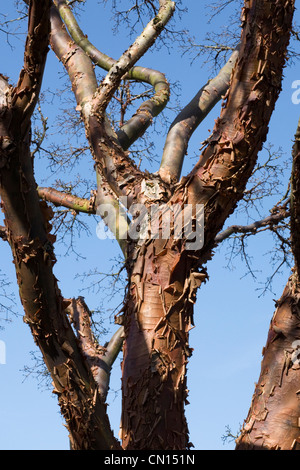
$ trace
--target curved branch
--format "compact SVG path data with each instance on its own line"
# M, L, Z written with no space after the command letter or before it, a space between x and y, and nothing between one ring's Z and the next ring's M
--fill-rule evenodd
M92 62L82 50L79 46L74 43L67 32L58 12L56 8L52 6L50 14L51 26L50 44L57 57L61 61L69 75L73 90L77 103L77 109L80 110L84 118L89 114L90 108L90 102L92 97L97 89L97 82Z
M143 135L152 122L154 117L158 116L165 107L169 99L170 93L169 84L164 74L158 71L142 67L135 66L127 74L126 78L148 83L153 86L155 92L153 97L143 103L136 112L117 132L119 142L123 149L128 149L137 139Z
M28 30L24 56L24 65L19 77L18 82L13 92L13 103L16 109L22 118L22 126L23 132L26 132L32 114L39 96L48 49L50 29L50 24L49 17L52 0L41 1L37 0L32 0L29 2L28 25Z
M164 28L174 13L175 7L175 3L170 0L160 0L160 7L157 14L147 25L141 34L128 49L111 68L99 87L93 101L93 112L101 118L103 115L113 95L120 83L122 78L145 53L153 44Z
M159 173L162 179L167 182L174 181L178 181L181 173L183 163L187 150L189 141L193 133L213 108L221 99L226 93L228 89L233 69L237 61L239 50L239 45L232 54L229 60L216 77L208 81L206 85L202 87L191 101L179 114L172 124L168 133L164 149L161 163Z
M169 85L164 74L155 70L138 66L134 66L123 78L144 82L152 85L155 92L152 98L143 103L139 108L133 117L126 122L117 133L119 142L123 149L128 149L136 139L143 134L152 122L152 119L158 115L163 110L167 103L170 95ZM93 62L100 67L108 71L115 65L117 61L98 50L88 39L81 30L73 13L69 6L65 0L60 0L57 4L61 17L65 23L72 38L77 45L81 47Z
M92 111L92 99L97 89L97 82L93 65L90 59L84 52L70 37L62 21L57 9L54 5L51 9L51 30L50 43L53 50L68 72L77 103L77 110L80 111L85 124L86 134L89 140L92 152L97 164L97 170L108 183L116 194L120 196L125 194L127 185L138 177L142 178L142 172L139 171L117 142L117 138L107 118L105 113L100 123Z

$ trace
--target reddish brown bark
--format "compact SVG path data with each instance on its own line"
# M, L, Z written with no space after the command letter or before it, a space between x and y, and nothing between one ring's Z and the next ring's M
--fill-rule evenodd
M291 196L290 201L291 211L291 244L295 262L294 271L286 286L281 298L277 303L277 308L272 319L266 346L263 350L263 358L259 380L256 386L249 412L241 433L237 441L237 450L300 450L300 392L299 388L300 338L300 296L299 273L300 252L299 241L299 168L300 146L300 121L295 136L295 141L292 154L293 158L293 165L291 183Z
M32 0L30 4L29 15L29 31L25 51L25 65L16 88L9 87L6 80L0 75L1 89L6 92L1 94L0 149L0 186L1 208L5 215L5 223L7 238L12 251L21 300L25 312L24 320L29 325L34 339L41 351L46 365L53 378L54 393L57 394L60 407L70 433L71 446L75 449L115 449L120 447L112 434L106 413L106 407L97 391L97 387L91 372L78 348L77 340L65 313L66 304L61 295L52 269L55 262L53 246L55 239L50 233L52 212L45 202L40 202L34 177L30 148L30 118L40 89L47 48L43 47L47 43L50 30L49 13L50 1L41 2Z
M136 258L131 258L129 295L125 313L125 327L126 335L123 366L123 400L122 431L123 447L129 449L184 449L189 447L187 429L184 413L184 403L186 399L185 369L190 351L188 345L188 333L191 323L195 290L203 280L203 274L198 271L212 255L215 237L241 197L248 179L254 167L257 155L267 135L269 121L281 88L281 81L293 13L293 3L281 0L263 2L252 0L245 2L243 21L244 27L240 54L226 102L209 143L202 155L198 164L188 178L183 179L170 200L170 204L205 204L205 244L202 250L195 252L186 251L184 243L174 243L171 238L166 246L162 242L150 241L141 247Z
M113 438L106 413L106 408L97 392L97 387L92 375L82 355L78 349L77 341L64 311L66 306L59 290L52 269L55 260L52 244L54 240L49 234L49 207L39 201L33 176L29 148L27 144L20 143L9 157L11 163L1 169L0 184L0 192L9 242L12 250L21 299L25 314L24 320L30 327L33 336L43 355L45 363L53 378L54 391L58 396L59 404L69 430L72 449L99 449L118 448L117 442Z
M172 269L178 261L181 251L172 240L160 240L150 243L148 247L142 246L133 267L126 310L126 338L122 371L123 391L122 431L123 448L131 449L185 449L189 447L187 424L184 415L184 408L187 398L186 369L188 358L191 354L188 334L193 322L193 306L195 291L205 277L205 274L196 273L188 276L189 266L183 263L175 276L172 276Z
M150 239L140 242L129 242L125 251L129 280L128 291L124 309L125 344L122 368L123 376L122 444L125 449L163 449L167 450L188 449L190 445L184 407L187 398L186 367L191 351L189 347L189 331L193 323L193 307L197 290L207 277L203 266L211 258L216 236L240 199L256 162L256 157L267 135L269 121L279 93L292 20L294 2L283 0L246 0L243 12L243 32L239 57L220 118L216 123L213 133L194 170L176 186L162 181L159 176L141 172L120 146L104 114L107 102L122 77L116 71L107 96L104 87L98 87L91 61L81 48L71 40L56 10L52 8L52 26L51 45L68 72L97 168L105 189L117 201L119 196L127 196L129 205L136 201L146 205L168 203L167 210L176 204L191 204L195 211L196 203L205 205L205 246L201 249L188 251L185 238L177 240L173 230L168 240ZM30 117L39 92L45 56L38 53L38 35L44 46L49 33L49 2L32 1L30 5L29 35L25 53L25 66L17 88L8 95L5 112L0 119L0 193L6 220L6 234L12 249L26 320L51 372L63 415L70 430L72 447L76 449L116 449L118 445L111 432L104 404L91 371L65 313L65 306L52 270L55 260L49 222L51 215L46 204L39 202L29 150L29 131ZM279 346L281 335L291 341L297 328L296 315L285 322L277 339L269 344ZM297 292L290 286L287 297L297 298ZM286 370L281 368L280 387L284 384ZM132 65L124 56L124 73ZM32 58L41 66L29 68ZM280 304L289 313L285 299ZM34 18L39 28L33 27Z
M236 450L300 450L300 383L299 379L300 337L300 289L293 275L284 290L282 296L277 303L277 308L272 319L266 345L263 351L263 358L259 380L255 388L251 406L240 436L237 441Z

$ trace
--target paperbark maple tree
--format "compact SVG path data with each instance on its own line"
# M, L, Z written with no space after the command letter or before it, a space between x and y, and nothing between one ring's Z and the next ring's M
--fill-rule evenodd
M8 78L0 75L0 193L5 222L0 234L11 246L25 318L51 375L61 411L69 431L72 449L122 449L133 450L190 449L184 406L187 399L186 368L191 351L189 344L189 331L193 323L193 308L197 290L207 278L206 263L212 257L217 235L243 195L268 131L268 125L281 89L282 76L292 24L294 1L278 0L246 0L242 12L242 33L239 45L217 77L206 84L178 116L170 128L158 171L152 174L142 171L130 157L128 149L146 130L166 105L169 95L169 85L163 73L135 65L163 31L175 11L175 1L159 0L152 19L137 38L117 61L100 52L81 31L68 2L61 0L29 0L28 28L23 67L16 86L10 85ZM117 239L124 256L129 279L121 317L116 320L123 326L106 347L99 346L92 335L89 309L83 299L64 299L53 272L55 238L51 233L52 212L49 203L83 213L100 213ZM86 137L95 165L97 192L89 201L51 188L38 187L34 177L34 166L30 149L30 123L40 92L48 44L62 63L68 75L85 130ZM160 234L174 208L192 207L189 221L192 233L198 220L197 208L204 205L204 245L192 248L191 232L176 238L176 228L183 213L175 213L168 238L157 237L123 237L128 225L126 209L119 220L107 217L107 206L119 208L122 202L128 211L137 203L147 209L156 206L163 210L155 220ZM154 96L143 103L133 117L115 131L107 116L107 108L122 80L134 80L149 83L154 89ZM105 400L111 364L123 343L121 444L113 436L106 411ZM194 129L225 94L221 113L196 165L186 177L180 178L188 143ZM95 72L95 64L108 71L99 85ZM294 175L298 175L296 147ZM285 446L285 441L278 440L278 446ZM297 184L293 192L297 201ZM133 215L138 220L139 214L137 210ZM292 220L298 223L297 213Z

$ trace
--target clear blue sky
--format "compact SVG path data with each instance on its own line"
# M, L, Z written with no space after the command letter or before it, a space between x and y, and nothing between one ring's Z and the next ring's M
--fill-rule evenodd
M187 409L191 441L197 449L234 449L233 443L223 445L221 438L228 424L235 433L247 414L254 389L254 384L259 375L262 348L265 344L268 327L274 308L274 298L279 298L290 272L286 269L274 279L273 292L260 297L257 288L261 286L249 276L244 277L246 266L237 259L233 271L226 270L226 248L221 248L208 265L210 280L199 292L195 312L196 327L191 333L191 346L195 350L188 367L189 405ZM0 364L1 390L1 405L0 449L68 449L68 436L59 413L56 398L51 392L38 388L36 380L32 378L25 380L22 370L25 365L31 364L30 354L35 348L29 329L22 321L22 309L17 299L18 316L0 332L0 339L6 343L6 365ZM56 247L58 261L54 270L65 298L84 295L91 309L97 308L100 292L82 293L82 282L75 275L98 266L102 271L109 270L110 262L118 248L114 241L100 241L96 236L96 221L89 217L90 237L82 233L77 243L78 250L85 257L78 259L71 254L65 256L64 246ZM209 68L201 66L201 58L191 64L188 56L184 56L175 48L167 52L162 49L148 54L139 63L163 71L171 83L177 81L181 84L181 104L187 103L210 76ZM276 149L281 146L289 159L293 139L300 113L300 105L292 104L292 82L300 79L299 64L286 68L283 90L271 122L268 139ZM87 14L82 15L82 28L102 51L116 58L128 47L130 40L123 31L119 36L112 35L109 8L104 9L96 0L89 0ZM182 27L188 26L198 42L203 42L206 32L213 26L207 25L205 1L186 1L189 12L183 16ZM1 35L1 72L16 81L22 62L24 36L12 41L14 49L10 48ZM271 247L272 240L269 235L252 238L251 254L254 268L261 270L259 281L272 272L265 254ZM120 406L120 388L119 360L117 360L112 379L109 411L114 429L118 433ZM218 106L203 123L191 141L189 157L199 153L200 144L209 134L208 129L212 129L219 112ZM51 51L45 73L43 90L60 88L63 79L57 72L62 69ZM0 243L0 267L15 284L14 272L8 245ZM47 163L38 161L37 177L39 181L47 175ZM13 1L1 5L1 13L13 14ZM214 24L214 29L227 21L227 10ZM49 119L53 118L55 110L50 105L44 110ZM163 138L158 137L156 151L161 154ZM187 158L186 172L196 160ZM239 219L231 219L244 223L248 220L241 215ZM114 325L108 325L110 332L114 331ZM298 10L295 14L299 24L300 19ZM82 165L82 172L86 172L86 164Z

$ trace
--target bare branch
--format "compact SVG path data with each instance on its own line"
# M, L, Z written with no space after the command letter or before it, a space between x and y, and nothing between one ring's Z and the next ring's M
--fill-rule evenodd
M230 83L232 72L237 60L239 48L238 46L226 64L215 78L211 80L203 87L200 90L187 106L183 109L171 125L166 141L160 167L159 173L163 180L168 182L172 181L177 182L179 179L183 163L187 150L189 141L193 133L211 110L221 99L225 95Z
M164 74L152 69L136 66L131 69L123 78L145 82L150 84L154 87L155 93L153 97L142 104L134 115L117 133L119 141L123 149L128 149L135 140L143 134L151 123L153 118L159 114L163 110L167 103L169 98L169 85ZM115 65L117 61L101 52L89 41L80 28L69 6L65 1L61 0L60 2L56 2L61 16L66 25L71 36L77 45L81 47L95 64L108 71Z
M92 332L91 323L91 313L86 304L83 297L79 297L78 299L71 299L68 309L68 313L76 331L81 350L87 361L97 384L99 393L105 401L108 391L111 368L117 357L122 347L124 335L124 329L122 325L113 336L108 344L103 347L98 344Z
M67 32L56 8L52 5L50 18L51 20L51 30L50 43L53 50L68 72L79 110L81 111L83 118L90 108L90 101L97 88L97 82L92 62L82 50L81 48L74 43Z
M32 114L39 96L48 49L50 26L49 15L51 4L51 0L46 0L42 2L37 0L31 0L29 4L28 25L28 30L24 58L24 66L20 74L18 82L13 93L13 103L16 108L23 118L22 123L23 132L26 131Z
M263 219L247 225L233 225L218 234L215 238L216 245L220 243L234 234L255 234L261 228L267 228L271 230L273 226L278 224L281 221L289 217L291 213L286 208L286 206L282 206L281 208L277 208L279 211L268 216Z
M98 89L94 99L93 100L93 112L97 114L99 117L103 116L107 106L119 84L122 78L145 53L152 45L174 13L175 3L170 0L160 0L160 7L156 16L150 21L141 34L128 49L111 68Z
M81 198L69 193L62 192L50 187L47 188L43 187L38 187L37 189L39 197L44 200L48 201L52 203L56 206L63 206L72 210L76 212L82 212L90 214L95 214L95 196L91 197L91 199L87 199Z
M128 149L138 138L142 136L149 126L151 125L153 118L157 116L165 107L169 99L170 90L169 89L169 85L164 74L155 70L136 66L129 71L126 77L151 84L155 91L153 97L143 103L136 112L121 128L117 133L118 139L123 149Z

